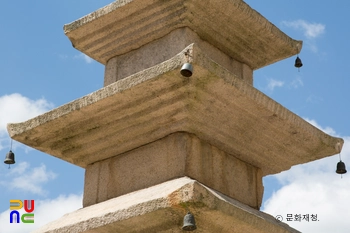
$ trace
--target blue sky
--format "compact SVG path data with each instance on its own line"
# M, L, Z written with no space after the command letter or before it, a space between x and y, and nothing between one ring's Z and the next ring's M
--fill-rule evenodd
M0 18L0 59L0 155L5 156L10 147L10 141L6 129L7 122L20 122L81 97L102 87L103 83L104 66L92 60L73 48L70 42L63 32L63 25L71 22L111 2L106 0L16 1L5 0L0 2L1 13ZM294 66L295 56L255 71L254 76L254 86L284 106L326 132L332 135L344 138L345 144L341 155L344 162L350 166L350 126L348 122L350 109L348 107L350 81L347 68L350 61L348 40L350 32L348 12L350 5L347 1L339 1L335 4L313 0L307 1L282 1L278 0L262 1L247 0L246 2L292 38L305 41L300 56L304 65L299 72ZM0 233L28 232L66 213L81 207L85 170L43 153L14 142L13 150L16 155L16 164L9 169L5 164L0 165ZM349 174L345 174L342 178L334 172L339 156L335 156L296 167L286 172L264 178L265 192L262 210L275 216L280 215L284 218L284 222L303 232L336 233L345 233L349 230L350 182ZM9 223L9 199L32 199L36 201L35 224L22 224L14 225ZM286 221L287 214L299 215L318 214L318 221Z

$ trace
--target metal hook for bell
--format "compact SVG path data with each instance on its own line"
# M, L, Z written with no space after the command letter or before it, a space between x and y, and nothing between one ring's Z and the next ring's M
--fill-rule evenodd
M197 229L194 216L191 212L188 212L184 217L182 230L187 231L193 231Z
M182 76L187 77L191 77L193 73L193 67L189 60L190 60L189 58L191 57L190 52L190 50L188 50L184 53L187 59L187 61L182 67L180 72Z

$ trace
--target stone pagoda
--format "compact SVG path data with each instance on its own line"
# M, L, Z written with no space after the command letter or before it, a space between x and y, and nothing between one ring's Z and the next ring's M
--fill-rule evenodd
M105 65L104 87L92 93L25 122L7 125L9 134L15 140L85 169L83 208L68 214L36 231L43 232L105 233L110 232L182 232L183 220L186 213L191 212L196 220L196 232L263 233L276 233L299 232L260 210L263 194L262 177L290 169L292 165L302 164L339 153L344 140L327 135L253 87L253 71L299 53L303 42L293 40L241 0L118 0L74 22L64 26L64 31L76 49ZM180 74L181 67L187 63L193 67L192 76L186 77Z

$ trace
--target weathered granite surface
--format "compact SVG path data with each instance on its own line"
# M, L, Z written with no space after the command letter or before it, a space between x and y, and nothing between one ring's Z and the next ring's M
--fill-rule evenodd
M86 167L84 190L83 207L88 206L105 201L109 199L141 189L149 187L175 178L187 176L200 182L211 188L224 194L253 208L258 209L260 208L263 196L262 174L260 169L244 162L206 142L201 140L194 135L183 132L177 132L156 141L127 152L108 159L91 164Z
M183 217L189 211L194 214L196 222L197 228L194 232L207 233L219 232L226 233L241 233L245 232L254 233L297 233L300 232L290 227L286 224L278 221L272 216L251 208L213 190L194 180L185 177L173 180L145 189L134 192L97 204L87 207L65 215L61 218L48 224L33 232L34 233L105 233L126 232L143 233L154 232L167 233L184 232L181 228L183 224Z
M232 73L237 77L245 81L249 84L253 85L253 70L248 65L244 64L229 56L206 41L201 39L194 31L186 27L177 29L174 30L165 36L124 54L116 56L108 60L105 67L104 86L106 86L114 82L122 79L141 71L149 68L172 58L181 52L187 46L194 43L203 51L207 54L210 54L210 59Z
M254 70L299 53L303 42L291 39L265 18L241 0L226 0L214 1L192 0L118 0L76 21L64 26L64 30L75 48L103 64L113 57L130 52L167 35L175 29L187 27L197 33L199 37L238 61L247 65Z
M182 131L194 134L199 138L249 164L261 169L264 176L287 170L292 166L312 161L336 154L344 143L341 138L331 137L307 122L213 61L195 45L190 45L173 58L107 86L97 91L23 123L8 124L8 132L12 138L27 145L82 167L86 168L89 164L109 158L155 141L172 133ZM184 53L190 50L194 72L192 77L185 78L179 73L180 68L186 61Z

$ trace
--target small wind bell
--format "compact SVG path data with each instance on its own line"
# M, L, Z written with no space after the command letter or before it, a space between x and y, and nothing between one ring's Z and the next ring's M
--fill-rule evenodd
M12 141L13 141L11 138L11 146L10 150L6 155L4 162L4 163L9 165L9 169L10 169L10 165L15 163L15 156L13 152L12 151Z

